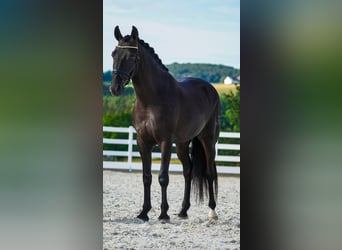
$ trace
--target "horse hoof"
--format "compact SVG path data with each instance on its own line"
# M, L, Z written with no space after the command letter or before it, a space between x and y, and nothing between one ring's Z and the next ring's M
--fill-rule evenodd
M164 222L170 221L170 217L166 214L162 214L157 218L161 221L165 221Z
M137 217L137 218L142 220L145 221L149 221L149 219L147 215L143 214L139 214Z
M186 219L188 218L188 216L186 212L182 212L182 210L178 215L179 218Z
M218 218L217 214L216 214L215 210L211 209L210 209L208 214L208 218L210 219L214 219L217 220Z

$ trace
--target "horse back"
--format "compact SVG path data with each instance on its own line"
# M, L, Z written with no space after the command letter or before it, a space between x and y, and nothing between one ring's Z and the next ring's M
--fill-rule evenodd
M210 106L209 111L213 109L219 102L219 96L215 88L208 82L202 79L198 78L186 77L188 78L183 78L179 81L179 85L184 97L192 102L192 103L195 102L195 104L200 105ZM201 107L203 111L204 111L208 109L205 107Z

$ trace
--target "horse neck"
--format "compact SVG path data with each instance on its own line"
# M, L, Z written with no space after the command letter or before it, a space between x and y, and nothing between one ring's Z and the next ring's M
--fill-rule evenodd
M138 101L146 105L158 102L158 100L164 98L163 93L168 93L170 89L174 89L176 86L176 81L168 72L161 68L158 62L156 62L152 55L144 48L139 49L139 55L140 59L137 73L132 79L136 95Z

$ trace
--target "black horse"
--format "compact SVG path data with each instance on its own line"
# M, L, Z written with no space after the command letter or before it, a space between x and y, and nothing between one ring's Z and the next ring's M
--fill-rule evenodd
M170 220L167 213L169 206L167 200L167 188L169 181L169 166L172 144L175 143L177 155L183 166L183 173L185 180L184 198L179 216L185 218L190 205L190 198L191 180L195 186L200 201L203 201L203 186L207 195L209 190L209 218L218 218L215 212L217 192L217 172L215 162L215 147L219 134L220 101L216 90L206 81L196 78L185 78L178 82L169 74L167 69L149 45L139 38L137 30L133 25L131 35L122 36L118 26L115 26L114 35L117 40L118 44L112 53L113 61L113 76L110 88L112 95L119 96L125 86L132 79L136 95L136 100L132 116L133 124L137 132L137 143L142 160L143 168L144 202L142 210L138 217L146 222L149 218L147 214L151 208L150 188L152 180L151 167L151 152L154 145L159 145L162 155L159 177L159 182L161 186L162 198L160 220ZM189 148L190 142L192 141L191 154Z

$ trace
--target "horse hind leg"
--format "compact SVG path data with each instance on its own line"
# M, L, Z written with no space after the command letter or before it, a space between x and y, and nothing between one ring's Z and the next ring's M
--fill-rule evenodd
M184 195L184 196L182 204L182 208L178 215L181 218L188 218L187 211L190 207L190 200L191 180L192 164L189 155L189 145L190 141L185 143L179 144L176 145L176 151L177 155L183 166L183 174L185 182Z
M208 205L210 209L209 208L208 218L211 219L218 219L218 217L215 211L216 205L216 200L215 202L216 195L216 191L214 194L214 184L217 188L217 179L216 166L213 160L211 163L207 162L207 175L209 194L209 201Z
M208 183L209 198L209 202L208 205L210 209L209 208L208 218L211 219L217 219L218 217L215 211L216 206L216 202L215 200L217 196L217 174L215 160L215 140L212 140L214 139L210 137L200 138L202 144L204 148L206 159L206 175Z
M207 174L208 178L209 188L209 209L208 218L211 219L218 219L218 217L215 211L216 205L215 197L217 200L217 175L215 162L214 161L213 167L213 171L216 171L213 173ZM215 194L214 191L214 184L215 186Z

